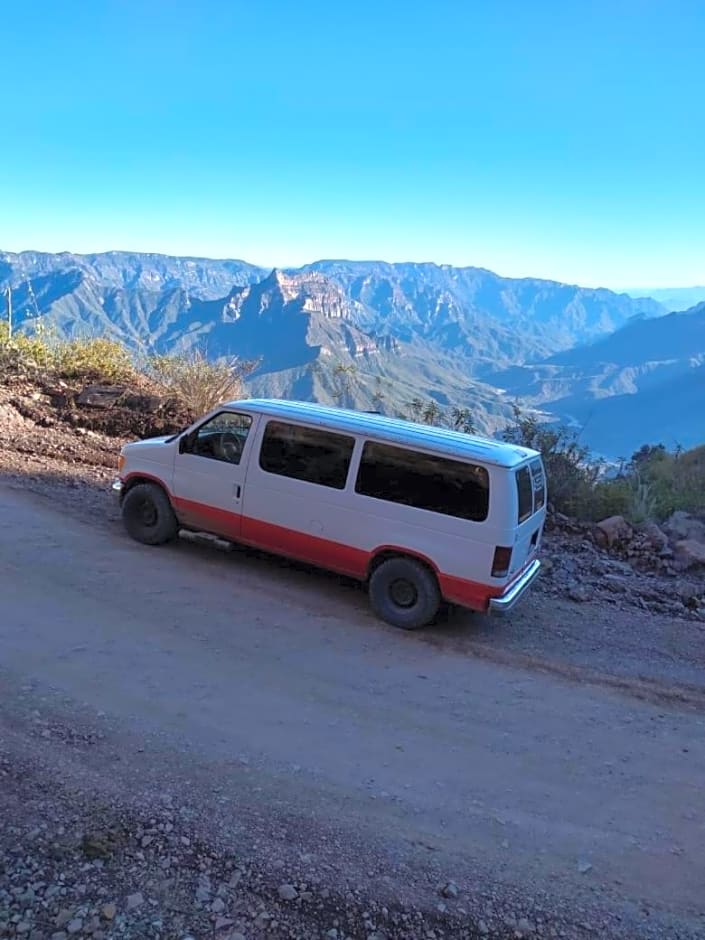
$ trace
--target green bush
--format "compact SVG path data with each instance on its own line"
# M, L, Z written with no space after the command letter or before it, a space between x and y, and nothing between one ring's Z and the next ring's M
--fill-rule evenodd
M9 324L3 320L0 324L0 378L21 375L33 375L40 370L49 368L50 353L46 339L41 333L31 336L16 332L10 335Z
M75 339L59 342L51 348L51 357L53 369L57 376L69 380L91 381L122 384L135 378L136 372L131 355L126 347L119 341L98 337L84 339Z

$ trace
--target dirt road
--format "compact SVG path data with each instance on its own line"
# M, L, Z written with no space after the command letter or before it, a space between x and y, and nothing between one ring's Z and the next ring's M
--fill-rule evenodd
M581 680L579 668L535 668L526 656L487 654L487 636L520 630L522 611L505 627L462 616L433 636L396 631L371 618L363 592L336 579L242 552L226 554L186 542L153 550L129 541L118 526L81 521L36 496L0 486L0 632L3 740L18 760L25 745L46 774L55 760L58 788L62 772L128 800L143 788L161 786L217 822L220 836L248 846L267 868L271 844L337 869L337 882L440 911L463 914L470 935L503 916L510 936L549 931L554 918L561 918L566 936L705 937L705 706L696 668L683 667L683 695L642 695L639 690L666 681L629 667L634 688ZM32 710L56 726L100 729L95 746L79 757L62 755L57 739L30 737ZM439 899L438 886L454 881L460 895ZM530 607L524 620L531 631L537 613Z

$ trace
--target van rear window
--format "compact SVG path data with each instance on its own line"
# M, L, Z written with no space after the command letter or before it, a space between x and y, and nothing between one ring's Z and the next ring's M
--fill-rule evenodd
M357 493L374 498L473 521L483 521L487 518L489 505L489 475L485 467L368 441L364 446L355 488Z
M531 472L533 480L535 499L535 512L543 507L545 503L546 497L545 476L543 466L541 461L537 459L531 462Z
M530 471L527 466L522 466L516 473L516 478L518 501L518 522L520 523L530 518L533 513L533 483Z

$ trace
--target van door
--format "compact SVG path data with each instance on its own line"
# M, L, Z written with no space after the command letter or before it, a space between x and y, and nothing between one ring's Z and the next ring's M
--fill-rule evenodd
M540 544L545 516L546 488L544 468L540 459L536 458L514 471L517 497L517 530L510 568L510 576L518 572L537 554Z
M209 532L235 540L240 536L243 498L248 458L256 428L256 416L240 412L222 411L202 424L196 431L181 439L175 459L173 482L173 499L180 521L184 527Z

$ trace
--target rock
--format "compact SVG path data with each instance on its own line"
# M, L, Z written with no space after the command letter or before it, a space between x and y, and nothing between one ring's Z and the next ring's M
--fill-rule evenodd
M126 909L129 911L134 910L141 906L144 902L144 898L141 893L137 892L128 896L126 902Z
M233 919L226 917L220 917L220 916L216 918L215 925L215 932L221 932L226 929L233 925Z
M70 935L74 935L80 933L83 927L83 920L80 918L74 918L68 923L67 928L67 933Z
M682 570L687 570L698 565L705 565L705 541L701 542L694 539L685 539L675 543L674 548L674 556L676 565Z
M650 522L644 524L640 527L640 531L648 543L649 547L655 551L659 552L667 548L668 544L668 537L656 523Z
M51 940L67 940L67 934L63 931L56 931L51 936Z
M628 589L628 581L621 575L608 574L603 576L603 583L606 588L613 593L625 593Z
M460 892L458 886L454 882L450 881L444 885L441 891L442 896L449 899L454 899L458 897Z
M577 603L583 603L589 601L591 596L591 592L585 585L575 584L570 586L567 593L569 598L570 599Z
M225 909L225 902L220 898L216 898L211 905L211 912L217 914L221 914Z
M227 936L226 940L246 940L245 935L240 932L236 931L231 933Z
M533 927L527 918L520 918L517 924L517 928L520 933L524 936L526 936L533 933Z
M115 903L108 903L103 906L101 910L101 914L104 919L112 921L115 918L117 909Z
M125 386L111 386L89 385L84 388L76 398L77 405L99 408L111 408L116 402L125 392Z
M15 928L17 934L23 935L29 933L31 926L28 922L24 921L20 921Z
M120 401L120 405L129 409L151 414L157 412L163 403L163 400L157 396L136 394L124 394Z
M478 923L477 928L480 935L485 936L489 935L490 931L485 921L481 919Z
M580 861L577 866L579 874L586 874L592 870L592 864L586 861Z
M662 526L663 530L672 541L694 540L700 542L705 543L705 521L683 511L676 511L672 515Z
M293 901L298 897L298 893L293 885L285 883L280 886L278 890L279 899L286 901Z
M621 516L617 515L605 519L597 523L596 528L603 536L606 547L612 547L617 544L629 541L633 536L634 532L632 526Z

